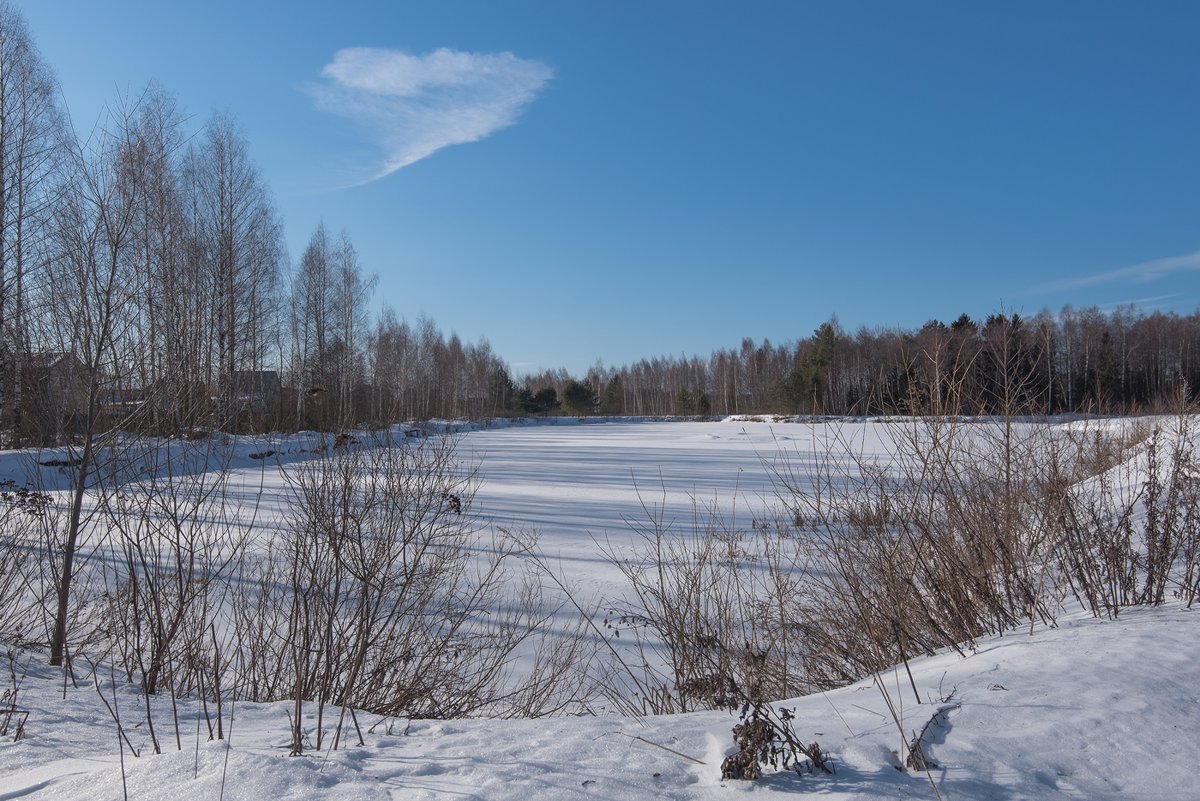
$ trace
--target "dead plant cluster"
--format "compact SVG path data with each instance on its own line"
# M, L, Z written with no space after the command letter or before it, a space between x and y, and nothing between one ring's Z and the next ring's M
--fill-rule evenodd
M726 757L721 766L722 779L756 780L761 777L764 765L801 774L819 772L828 774L833 772L832 761L816 741L805 745L793 728L794 710L781 707L777 710L765 703L747 703L742 706L739 717L741 721L732 728L733 742L738 751Z

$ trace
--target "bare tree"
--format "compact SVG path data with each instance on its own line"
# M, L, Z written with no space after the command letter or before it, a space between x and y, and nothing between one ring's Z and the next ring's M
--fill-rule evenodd
M297 425L304 425L311 405L309 401L326 392L328 388L327 365L331 324L330 300L333 281L331 264L332 258L328 235L322 222L313 233L302 255L298 269L292 280L291 311L293 381L297 389L296 411Z
M188 257L190 243L179 177L178 161L183 147L183 119L174 97L159 87L151 86L141 98L134 123L144 165L145 186L137 206L133 233L137 282L142 291L136 306L138 351L131 379L144 405L143 431L175 432L192 423L200 411L196 406L195 389L202 379L199 360L203 315L198 312L206 296Z
M60 545L62 561L57 580L54 626L51 639L51 665L63 663L75 559L85 527L85 497L112 456L112 435L118 423L112 419L109 392L128 370L132 310L139 290L132 268L135 220L145 185L144 144L133 123L134 109L118 107L110 111L106 124L92 142L78 147L73 154L72 177L59 201L55 221L56 251L47 288L47 319L48 333L74 361L78 385L71 423L73 438L68 516Z
M344 428L352 426L354 410L353 398L355 386L363 372L363 354L364 336L367 328L368 304L377 280L376 275L364 276L356 251L347 233L343 230L333 254L334 291L332 307L336 318L338 354L336 361L338 404L337 426Z
M47 224L55 191L55 177L63 152L63 115L56 101L56 84L48 69L43 65L22 17L7 1L0 4L0 402L14 437L19 438L22 427L22 386L30 348L28 295L31 273L43 259Z
M196 250L205 275L211 331L204 361L217 403L217 423L224 425L233 422L237 413L238 371L261 369L272 339L270 328L277 319L279 277L283 256L280 223L265 185L248 154L247 143L229 115L215 115L208 124L199 146L189 149L184 165Z

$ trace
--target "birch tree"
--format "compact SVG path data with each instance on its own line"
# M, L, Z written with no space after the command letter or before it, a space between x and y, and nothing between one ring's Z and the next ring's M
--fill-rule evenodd
M262 369L272 340L272 329L276 322L280 271L284 254L280 222L259 172L249 158L246 140L228 115L215 115L206 127L200 144L189 151L185 163L196 250L206 281L210 327L204 360L216 405L218 424L230 423L239 410L235 403L238 371Z
M30 348L29 298L39 265L44 263L49 218L55 194L56 175L64 153L63 115L56 101L56 86L53 76L41 61L22 16L7 2L0 2L0 408L10 431L19 439L22 428L22 386Z

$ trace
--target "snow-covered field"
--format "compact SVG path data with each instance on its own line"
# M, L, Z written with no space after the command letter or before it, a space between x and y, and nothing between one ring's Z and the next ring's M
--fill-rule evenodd
M738 525L748 528L753 520L767 514L776 497L769 466L785 453L789 460L802 461L825 439L826 430L805 425L726 421L707 423L649 422L515 427L473 432L462 440L460 453L479 463L482 482L476 501L479 512L499 524L534 530L539 536L541 554L571 582L604 597L621 591L619 572L603 559L597 544L611 543L618 551L639 544L631 524L646 523L649 515L665 509L664 521L679 529L692 525L695 508L714 504ZM857 424L853 436L874 452L884 452L883 432L874 426Z
M1056 628L1038 627L983 641L965 658L951 652L911 662L913 688L903 668L853 686L784 703L796 711L795 732L833 756L833 775L774 773L755 783L719 780L735 717L721 711L647 718L608 715L517 720L399 720L359 714L366 745L288 758L289 706L238 704L226 709L227 739L212 742L195 699L156 698L155 721L179 720L161 738L164 754L150 754L143 695L104 668L70 683L35 650L0 658L0 692L16 692L16 707L29 712L22 739L13 742L12 725L0 746L0 799L129 799L606 798L718 798L730 795L811 792L827 798L1097 798L1200 799L1200 644L1197 611L1172 606L1129 610L1113 621L1066 613ZM458 454L478 466L481 482L473 510L499 525L538 533L538 553L591 603L620 595L620 573L599 554L599 543L620 552L638 542L629 524L665 505L665 520L689 526L695 504L717 503L743 527L769 512L775 495L770 469L782 451L795 470L836 435L864 454L887 454L887 427L863 420L838 426L728 421L717 423L645 422L503 427L465 433ZM283 463L312 456L303 436L281 441L237 442L230 463L241 502L255 508L256 525L271 526L286 510L286 486L271 459L249 457L271 449ZM901 729L910 741L921 731L929 771L900 770L904 763ZM30 459L0 459L0 477L28 474ZM118 713L138 757L119 747L111 707ZM50 485L58 468L41 468Z

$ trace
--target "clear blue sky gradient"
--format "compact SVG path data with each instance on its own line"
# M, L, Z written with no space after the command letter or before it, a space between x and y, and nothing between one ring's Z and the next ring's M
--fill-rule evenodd
M135 94L152 78L176 93L198 128L215 108L237 116L284 218L293 262L319 221L350 234L367 270L380 276L376 299L411 321L423 313L469 342L484 336L518 372L562 366L579 375L598 359L614 365L656 355L706 354L749 337L779 342L806 336L833 313L850 332L861 325L910 327L967 313L1127 303L1190 314L1200 299L1200 2L559 2L331 2L18 0L44 57L57 73L78 129L87 130L117 93ZM475 54L507 53L548 66L554 74L511 124L474 143L454 145L372 182L347 188L346 175L376 169L383 158L366 129L315 105L311 90L338 51L351 47L385 48L421 56L442 47Z

